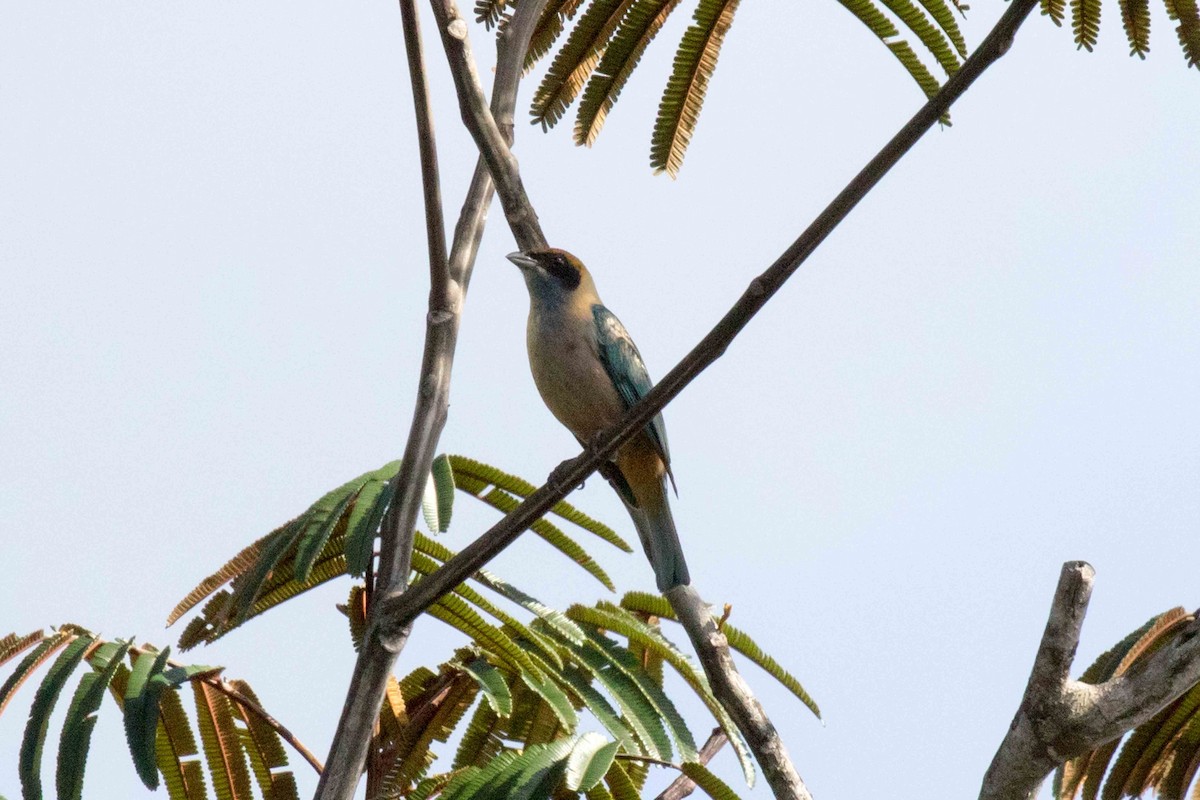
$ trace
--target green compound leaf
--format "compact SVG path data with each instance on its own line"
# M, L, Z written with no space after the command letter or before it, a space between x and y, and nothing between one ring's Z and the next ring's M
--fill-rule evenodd
M470 662L463 664L462 668L475 679L487 702L494 712L499 716L506 717L512 713L513 707L512 695L502 674L485 659L478 658Z
M66 682L82 660L87 650L96 641L90 636L82 635L73 639L50 668L35 694L20 750L18 770L22 787L22 797L26 800L42 800L41 776L41 759L51 713Z
M79 800L82 796L83 780L92 732L97 721L96 715L105 692L132 644L128 640L102 644L89 659L94 671L83 676L70 703L61 733L56 775L56 788L59 800Z
M565 786L570 792L587 792L600 782L611 764L619 746L618 742L612 741L597 733L588 732L581 735L575 743L566 761L565 776Z
M447 456L443 454L436 457L433 461L430 475L427 482L422 503L423 514L430 531L434 533L444 533L448 530L451 521L455 491L455 485L453 471Z
M162 692L167 686L167 682L153 679L164 671L170 650L169 646L158 653L148 650L138 654L125 689L123 704L125 728L128 746L138 774L148 789L156 789L158 785L158 774L155 757L155 738L159 715L159 704Z

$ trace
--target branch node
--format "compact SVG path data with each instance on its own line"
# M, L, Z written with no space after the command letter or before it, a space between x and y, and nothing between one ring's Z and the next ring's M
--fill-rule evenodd
M462 41L466 39L468 33L468 29L465 21L460 18L452 18L446 28L448 35L457 40Z

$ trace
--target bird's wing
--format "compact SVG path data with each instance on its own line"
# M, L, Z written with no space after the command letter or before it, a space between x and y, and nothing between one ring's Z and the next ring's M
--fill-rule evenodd
M627 409L648 393L652 386L648 372L634 342L623 325L615 315L603 305L597 304L592 307L597 333L599 356L609 377ZM647 426L653 445L670 474L670 460L665 425L661 414L654 417Z

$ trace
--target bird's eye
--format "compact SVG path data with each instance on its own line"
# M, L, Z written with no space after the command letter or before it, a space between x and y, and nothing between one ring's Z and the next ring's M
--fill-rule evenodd
M570 263L568 257L560 253L555 253L549 260L546 268L548 273L560 282L563 287L569 290L575 289L580 283L580 274L578 269Z

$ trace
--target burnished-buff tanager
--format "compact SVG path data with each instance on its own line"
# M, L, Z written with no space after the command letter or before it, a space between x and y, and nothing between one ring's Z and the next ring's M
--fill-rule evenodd
M596 434L614 425L653 385L635 343L617 317L602 303L591 275L578 258L561 249L549 248L509 254L508 259L521 269L531 298L526 340L531 369L539 393L554 416L585 446ZM667 498L666 481L672 480L665 425L660 414L618 450L614 458L601 469L629 510L661 592L691 582Z

